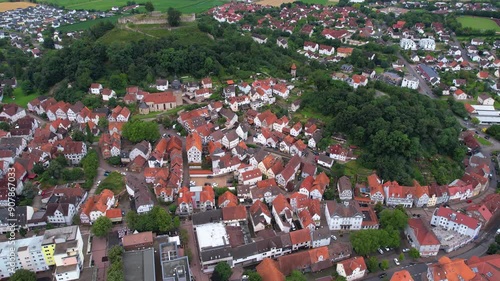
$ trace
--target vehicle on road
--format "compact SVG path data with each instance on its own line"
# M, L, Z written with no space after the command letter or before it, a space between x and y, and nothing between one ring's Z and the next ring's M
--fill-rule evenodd
M337 240L337 237L335 235L331 235L331 239L336 240Z
M387 273L382 273L378 275L379 278L383 278L387 276Z
M404 253L409 252L409 250L411 249L405 248L401 251Z
M105 173L104 171L104 176L107 176L105 177L109 176L110 173L107 171Z
M98 181L97 182L97 186L99 186L101 182L100 180Z
M382 249L380 248L379 247L378 251L381 255L382 254L384 253Z
M390 248L389 247L385 247L386 252L389 252L390 250Z
M398 267L400 264L400 263L398 259L396 258L394 258L394 262Z
M468 199L470 200L465 201L468 203L472 203L472 200Z

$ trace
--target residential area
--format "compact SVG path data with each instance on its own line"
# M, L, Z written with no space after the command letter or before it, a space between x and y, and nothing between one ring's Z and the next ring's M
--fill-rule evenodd
M207 48L206 59L201 62L186 54L186 62L176 59L175 47L196 52L175 35L155 45L162 57L149 54L144 40L123 52L118 43L107 49L100 43L91 47L100 57L115 57L102 65L86 66L92 59L61 67L78 72L53 83L44 94L30 92L31 99L22 105L14 95L47 78L39 72L50 69L44 65L63 50L47 50L42 44L50 26L115 15L111 12L66 11L43 5L4 12L0 26L10 32L1 37L12 47L25 50L27 74L1 61L0 90L4 102L0 106L0 228L1 279L30 280L264 280L397 280L498 280L500 252L499 136L495 134L499 120L500 36L458 36L465 29L441 22L443 14L470 16L477 11L498 14L498 7L489 3L415 2L371 3L352 1L334 6L296 3L273 7L253 3L231 2L207 10L199 19L206 30L228 29L251 44L247 51L257 57L256 50L275 52L284 60L274 72L270 65L250 70L242 68L252 57L240 61L240 66L221 71L224 61L213 60ZM187 75L171 70L187 62L214 70ZM390 102L395 97L408 105L405 116ZM367 117L364 127L352 122L361 111ZM67 53L88 43L72 43L63 47ZM428 114L430 119L412 120L423 124L411 128L410 120ZM149 68L140 68L159 58L166 60ZM28 43L19 34L30 34L35 41ZM412 15L416 9L424 11L421 19ZM158 48L174 39L171 49ZM141 55L142 65L128 58ZM133 75L148 77L138 84ZM224 40L207 32L214 42ZM383 119L374 114L383 107Z

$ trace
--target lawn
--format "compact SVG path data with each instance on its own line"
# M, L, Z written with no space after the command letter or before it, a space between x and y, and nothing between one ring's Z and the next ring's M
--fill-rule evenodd
M104 179L98 187L95 193L95 194L99 194L101 193L103 189L107 189L111 190L116 196L118 194L125 189L125 183L123 175L117 172L113 172L109 174L109 176Z
M211 8L225 3L230 1L216 0L185 0L181 1L177 0L151 0L156 10L161 11L166 11L170 7L176 8L183 13L196 13L203 12ZM127 5L128 0L45 0L44 2L57 4L58 5L63 6L67 9L86 9L101 10L106 11L111 9L112 7L117 6L121 7ZM138 1L139 4L147 1Z
M356 178L357 182L359 182L366 181L368 176L372 174L373 172L374 171L365 168L360 165L359 164L355 159L354 161L350 161L345 164L345 175L351 178Z
M114 28L114 29L106 33L106 34L97 40L105 44L110 44L114 42L121 42L138 41L142 39L149 38L151 38L142 34L132 31L119 28Z
M497 25L493 20L486 18L481 17L465 16L461 16L457 18L458 22L460 22L464 28L469 28L477 30L494 30L498 32L500 32L500 26Z
M492 143L482 137L481 137L477 135L474 136L478 142L482 145L487 146L491 146L492 144Z
M39 96L39 94L35 94L25 95L25 94L22 89L18 87L14 89L13 94L14 94L14 98L8 97L4 97L2 101L4 103L14 103L22 107L26 108L28 103L32 100Z
M84 21L69 25L64 25L56 29L62 32L70 32L75 31L86 30L100 22L104 22L111 21L112 23L116 23L121 16L112 16L114 17L101 18L93 20L90 20Z

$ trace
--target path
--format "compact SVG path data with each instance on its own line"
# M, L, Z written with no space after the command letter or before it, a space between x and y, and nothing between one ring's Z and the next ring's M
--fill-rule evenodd
M126 28L124 29L130 30L130 31L139 33L153 38L158 39L159 37L152 35L136 29L130 28L128 25L124 24L126 25L122 25Z

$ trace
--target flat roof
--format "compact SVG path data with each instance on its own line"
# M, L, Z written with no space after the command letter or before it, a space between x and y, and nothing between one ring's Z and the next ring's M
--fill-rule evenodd
M74 240L77 238L77 234L79 231L79 227L77 226L69 226L67 227L58 228L47 230L45 232L43 238L43 245L49 244L60 243L68 241Z
M185 256L174 260L167 261L161 262L162 269L162 273L163 281L191 281L190 270L188 260L189 259Z
M200 225L196 227L196 233L200 249L207 248L217 247L229 244L229 240L227 232L225 227L223 223L210 223L206 224Z
M486 124L484 123L491 124L495 124L500 123L500 116L478 116L476 117L480 122L480 124Z
M123 268L125 279L125 281L156 281L155 269L154 248L147 249L138 251L128 251L123 253Z
M43 239L43 236L33 236L35 237L31 237L22 239L17 239L13 241L15 242L14 247L9 241L1 242L0 245L0 256L7 256L10 252L10 248L15 247L16 248L16 252L20 250L20 248L22 248L21 250L28 248L30 252L40 250L41 248L42 243Z
M476 110L476 113L480 116L500 116L500 111L483 110Z
M471 105L475 110L482 111L496 111L495 107L491 105Z

